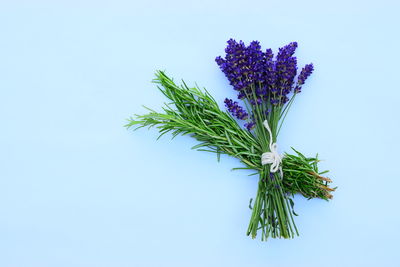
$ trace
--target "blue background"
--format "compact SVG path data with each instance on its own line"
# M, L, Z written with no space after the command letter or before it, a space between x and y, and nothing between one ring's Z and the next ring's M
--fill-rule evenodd
M236 1L158 1L1 1L0 10L0 266L309 266L400 266L399 250L399 140L400 90L399 86L400 6L397 1ZM218 163L214 155L190 150L196 142L187 137L157 139L156 130L127 131L123 126L130 115L145 112L142 104L159 110L165 100L150 81L156 68L164 70L177 80L206 87L222 105L224 97L235 95L214 61L215 56L223 54L226 40L232 37L246 41L260 40L264 48L270 47L275 50L291 41L299 41L297 55L301 64L313 62L316 70L291 109L279 139L280 151L289 151L291 145L310 156L318 152L323 159L320 167L331 170L330 176L339 188L331 202L296 197L297 224L301 235L293 240L271 240L266 243L252 240L245 235L250 214L248 200L256 195L257 178L244 171L230 172L231 168L240 166L236 159L225 157Z

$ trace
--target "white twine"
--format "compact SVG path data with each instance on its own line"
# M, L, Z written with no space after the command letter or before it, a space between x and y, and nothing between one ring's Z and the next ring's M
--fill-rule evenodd
M262 154L261 159L261 161L262 165L271 164L270 167L270 172L273 173L277 172L279 170L281 174L281 177L283 177L283 173L281 165L282 160L283 156L281 156L278 152L278 146L277 144L273 142L273 138L272 133L267 120L266 119L263 123L269 134L270 138L270 145L269 143L270 152L266 152Z

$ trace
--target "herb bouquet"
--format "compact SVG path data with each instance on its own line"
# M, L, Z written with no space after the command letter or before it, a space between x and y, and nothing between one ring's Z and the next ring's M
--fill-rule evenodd
M275 58L270 48L263 52L258 41L253 41L247 47L242 41L237 42L231 38L225 50L227 56L215 58L217 63L236 91L245 108L236 101L225 99L225 106L229 112L222 110L207 90L188 86L184 82L179 86L162 71L157 71L155 81L160 91L172 102L165 105L161 113L150 109L148 114L136 116L130 119L126 126L139 128L157 126L161 136L171 131L173 137L187 134L198 140L199 144L192 149L216 153L219 161L220 154L225 154L238 158L245 166L236 169L252 169L259 177L258 190L254 202L250 201L252 212L247 234L254 238L261 232L261 241L270 238L291 238L299 234L292 216L297 215L293 209L294 204L292 198L297 192L308 198L321 198L327 200L332 198L331 192L335 189L329 187L330 179L322 176L325 172L318 171L318 157L307 157L295 149L293 154L286 153L282 155L278 154L277 138L283 122L296 96L300 91L305 81L313 71L313 64L307 64L297 76L297 59L293 56L297 46L296 41L279 49ZM244 127L241 127L240 120L245 120Z

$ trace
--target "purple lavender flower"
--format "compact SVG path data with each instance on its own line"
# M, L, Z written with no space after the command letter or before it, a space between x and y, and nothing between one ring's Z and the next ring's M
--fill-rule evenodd
M288 100L287 95L291 92L296 74L297 74L297 57L292 57L297 47L297 42L293 42L281 48L280 48L275 62L276 82L275 87L270 91L274 94L271 98L271 104L285 104Z
M241 91L239 92L237 97L239 98L237 99L244 99L246 96L245 92Z
M234 116L239 119L244 120L248 118L248 113L240 106L239 106L238 102L234 101L231 99L226 98L224 102L229 112Z
M301 92L301 87L304 83L307 78L311 75L314 69L313 64L311 63L306 65L305 65L301 71L298 77L298 80L295 88L295 92L297 93Z
M259 88L259 84L264 82L265 78L265 53L262 52L261 47L258 41L253 41L246 47L242 41L237 42L233 39L229 39L227 48L225 50L226 54L225 59L219 56L215 59L220 68L224 73L230 82L234 89L239 91L238 98L242 99L246 97L246 95L252 93L250 87Z
M312 63L305 65L305 66L299 75L298 80L298 85L303 85L306 79L310 76L314 69L313 64Z
M278 105L279 103L279 99L277 98L271 98L270 102L271 102L272 105Z
M268 62L269 61L273 59L273 53L272 48L271 50L270 48L266 50L265 54L265 58Z
M256 125L254 121L250 121L250 122L244 124L244 125L249 131L253 129L255 126Z
M277 57L277 61L284 61L293 56L294 53L298 45L297 42L292 42L287 45L281 48L279 48L279 51Z
M247 86L248 81L246 75L248 71L248 68L246 68L247 58L246 51L246 47L242 41L238 43L233 38L227 41L228 45L225 50L226 54L225 60L221 57L217 57L216 61L230 82L230 83L236 90L240 90Z
M271 48L263 51L258 41L253 41L247 46L241 41L238 42L231 38L225 50L226 53L225 58L219 57L215 58L217 63L228 79L230 83L238 93L238 98L252 105L261 105L267 101L274 106L280 106L286 104L289 100L289 95L293 89L295 93L300 92L302 86L313 70L313 64L308 64L303 68L295 84L295 78L297 74L297 58L293 56L297 47L297 42L292 42L285 46L280 48L275 59ZM241 119L247 118L248 114L237 103L227 99L225 102L230 112L236 117ZM252 122L247 123L246 127L250 129L254 127L254 114L250 114Z
M246 49L247 63L248 71L247 76L251 82L255 83L259 82L263 82L264 76L263 74L264 70L265 54L262 52L261 47L258 41L252 41L248 47Z
M272 182L275 178L274 173L271 173L270 171L270 179Z
M255 99L257 100L253 99L250 99L250 103L253 105L261 105L263 101L262 98L258 97L260 98Z
M275 88L276 78L276 65L274 60L273 59L273 53L271 49L267 49L265 53L265 64L264 81L266 88L268 88L269 91L274 91L276 87Z

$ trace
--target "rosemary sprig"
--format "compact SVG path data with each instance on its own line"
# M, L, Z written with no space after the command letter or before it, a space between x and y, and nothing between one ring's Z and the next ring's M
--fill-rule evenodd
M317 155L313 158L306 157L301 153L292 147L292 148L297 155L293 155L286 153L283 162L284 182L286 191L292 194L298 193L309 199L314 198L319 198L327 200L333 198L332 192L337 188L329 188L328 184L332 182L332 179L322 176L329 171L325 171L319 172L318 165L319 160Z

